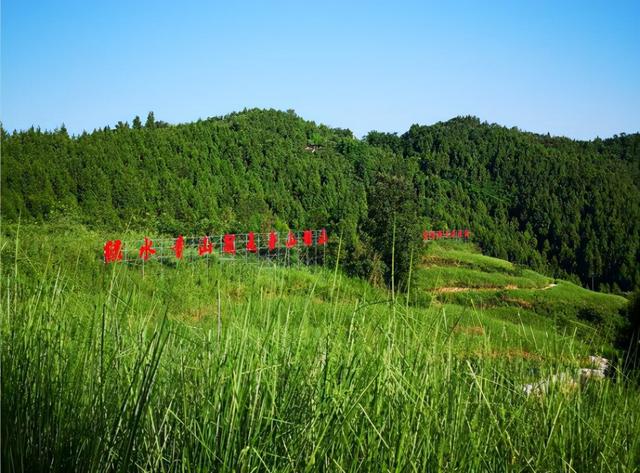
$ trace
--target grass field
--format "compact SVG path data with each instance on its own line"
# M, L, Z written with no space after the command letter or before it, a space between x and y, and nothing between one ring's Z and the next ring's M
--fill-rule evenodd
M640 471L640 397L636 388L619 377L568 390L559 387L542 396L525 396L522 385L582 366L585 356L612 352L609 332L625 299L593 293L480 254L468 246L431 246L412 278L409 298L344 276L333 268L287 268L215 261L175 266L148 264L143 275L139 268L102 264L100 257L104 236L77 226L25 227L5 227L2 242L1 319L2 349L2 467L8 471L571 471Z
M616 332L625 324L620 312L628 303L624 297L590 291L567 281L553 279L505 261L483 255L471 245L453 241L429 244L414 278L414 292L427 292L432 304L451 304L476 310L491 319L505 322L522 323L531 328L537 328L543 331L577 335L580 340L593 346L596 351L604 351L608 354L612 353L611 347L601 347L603 343L613 344Z

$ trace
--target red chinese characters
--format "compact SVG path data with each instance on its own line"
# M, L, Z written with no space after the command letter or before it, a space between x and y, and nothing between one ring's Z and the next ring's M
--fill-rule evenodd
M297 241L293 232L289 231L287 240L285 244L286 248L290 249L296 246L297 242Z
M464 230L460 229L449 230L429 231L425 230L422 234L423 241L438 240L443 238L448 239L468 239L470 235L470 231L467 229Z
M182 259L183 257L183 253L185 244L184 242L184 238L181 234L176 240L174 244L171 248L174 252L176 258L178 259Z
M205 236L201 241L200 245L198 247L198 252L199 256L202 256L208 254L212 254L213 250L213 243L211 242L210 241L208 236Z
M144 240L144 244L140 247L139 252L139 256L143 261L147 261L150 257L156 253L156 251L153 247L153 241L151 240L147 237L145 237Z
M123 260L122 245L121 240L110 240L105 243L103 248L104 260L105 263L109 263Z
M223 244L223 252L229 254L235 255L236 253L235 241L236 235L234 234L226 234L224 235Z
M103 246L103 257L106 264L126 260L130 263L136 262L135 253L135 247L139 248L137 261L164 260L175 256L176 260L182 260L195 254L196 249L199 256L218 255L246 256L250 253L258 254L267 249L272 252L271 257L276 256L276 250L284 249L303 252L302 256L306 255L306 261L310 262L308 249L319 246L324 246L328 244L328 237L325 229L317 230L308 229L297 232L291 229L285 234L279 235L277 231L271 231L267 234L258 234L251 232L244 234L228 234L188 238L181 235L173 238L163 239L152 239L145 236L142 243L127 243L120 240L110 240L105 242ZM128 259L124 257L125 247L134 247L133 253ZM435 232L424 231L423 238L428 239L435 239ZM462 234L462 230L451 232L457 234ZM277 256L282 256L278 250Z
M255 253L257 252L257 246L255 242L255 237L254 232L249 232L248 237L248 239L246 247L247 251Z
M328 241L328 239L327 234L325 229L322 229L319 236L317 240L317 244L320 245L326 245Z
M274 231L270 232L268 242L268 248L271 252L272 251L276 248L277 240L277 235Z
M304 246L308 247L312 246L313 242L313 235L311 230L305 230L303 233L303 242Z

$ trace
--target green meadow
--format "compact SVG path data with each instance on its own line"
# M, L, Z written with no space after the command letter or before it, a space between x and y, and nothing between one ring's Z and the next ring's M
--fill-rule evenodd
M284 267L258 262L205 260L193 263L147 264L143 275L141 268L101 262L102 246L107 236L78 225L5 226L3 227L0 317L2 377L2 471L111 472L243 471L420 472L433 471L640 472L640 397L636 386L620 375L575 386L554 386L542 395L525 395L522 386L562 373L574 373L590 354L615 358L614 336L626 299L592 292L565 281L552 279L502 260L486 257L470 244L447 242L426 245L405 292L396 293L344 275L338 267Z

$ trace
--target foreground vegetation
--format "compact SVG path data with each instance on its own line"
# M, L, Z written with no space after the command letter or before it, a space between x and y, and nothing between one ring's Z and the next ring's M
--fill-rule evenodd
M409 298L345 276L334 268L286 268L240 263L205 262L178 266L153 264L144 269L102 265L99 257L104 235L76 226L5 228L2 243L1 317L2 355L2 467L9 471L607 471L633 472L640 466L640 396L621 376L571 389L556 388L542 396L525 396L522 385L582 366L586 356L612 349L599 322L575 319L597 335L584 336L574 330L556 330L558 321L536 312L534 295L545 294L548 304L582 300L581 289L563 282L546 291L547 279L461 247L431 247L411 281ZM461 287L471 270L486 274L467 288L495 288L497 282L515 285L509 274L531 295L532 306L477 303L478 291L441 292L443 287ZM612 296L594 295L584 303L597 311L622 302ZM438 284L427 272L442 271Z

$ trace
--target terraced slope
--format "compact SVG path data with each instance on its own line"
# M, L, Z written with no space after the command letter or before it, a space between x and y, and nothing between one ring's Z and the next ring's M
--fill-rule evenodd
M554 327L563 333L576 333L581 339L595 343L599 340L612 341L617 329L624 322L619 312L628 303L624 297L590 291L565 280L556 280L503 260L486 256L471 244L456 242L431 242L427 246L419 268L414 277L414 292L424 291L435 306L464 307L482 312L484 316L498 320L521 323L534 327L550 329Z

